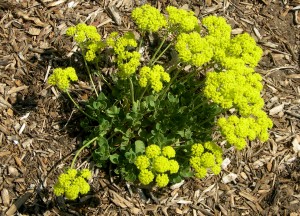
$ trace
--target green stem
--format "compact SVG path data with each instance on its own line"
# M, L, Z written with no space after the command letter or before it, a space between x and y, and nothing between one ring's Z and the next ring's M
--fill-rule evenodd
M141 100L148 89L149 85L148 83L147 85L144 89L144 90L141 95L139 99L141 102Z
M200 107L207 103L208 101L208 99L204 99L204 101L203 101L193 108L190 112L190 115L192 113ZM195 100L194 99L194 101L195 101Z
M132 103L133 105L135 101L134 96L134 88L131 76L129 79L130 85L131 97Z
M178 68L175 74L170 81L165 89L164 89L162 94L160 96L162 101L164 98L166 93L169 89L171 85L177 77L179 73L181 70L179 69Z
M81 112L89 118L93 120L97 121L97 119L88 114L84 111L82 110L80 106L76 103L68 91L66 91L67 94L70 99L79 111Z
M75 162L81 151L97 139L98 139L98 137L94 137L94 138L82 146L76 153L72 161L71 166L71 170L74 166Z
M92 85L96 95L98 98L98 93L96 89L95 85L92 78L91 73L86 60L84 56L83 50L82 47L80 47L81 49L82 54L84 61L86 69L88 73L88 75L90 79Z
M97 61L96 66L96 67L98 71L98 75L100 75L105 84L109 87L112 92L112 88L109 82L105 79L103 75L100 71L100 69Z
M152 65L166 52L170 47L172 44L173 43L169 43L165 49L160 53L158 57L153 60Z
M153 61L158 53L162 47L166 39L166 37L164 37L156 51L152 57L149 64L152 65L153 65L154 62Z

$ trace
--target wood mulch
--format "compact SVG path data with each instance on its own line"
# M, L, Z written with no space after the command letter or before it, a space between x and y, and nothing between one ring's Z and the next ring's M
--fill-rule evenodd
M300 36L300 0L202 0L162 0L158 1L136 0L100 0L96 1L62 0L22 0L8 1L0 0L0 181L0 215L187 215L300 215ZM127 31L134 28L130 18L130 13L135 6L149 2L163 10L168 4L193 10L199 18L212 14L224 16L232 26L234 35L244 32L250 33L264 50L264 55L257 70L263 76L264 84L263 96L265 100L265 109L270 115L274 123L274 128L270 130L271 138L267 143L251 142L244 151L237 151L231 147L224 152L227 164L219 176L210 176L203 180L190 179L162 190L145 190L129 184L110 174L109 170L93 169L92 192L74 203L55 198L52 189L58 174L62 172L64 167L70 165L71 156L82 141L82 136L77 125L80 116L66 97L45 82L54 67L70 65L73 60L72 54L78 49L74 45L64 34L67 28L80 22L95 25L104 37L111 31ZM89 92L89 82L82 82L75 86L77 96L84 100ZM88 154L83 154L79 167L93 167Z

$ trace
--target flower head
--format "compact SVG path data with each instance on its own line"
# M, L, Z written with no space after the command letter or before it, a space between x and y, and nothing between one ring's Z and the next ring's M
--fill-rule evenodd
M164 187L168 185L169 181L168 175L166 174L158 174L156 177L156 183L158 187Z
M154 178L154 174L150 171L146 169L142 170L141 170L138 176L139 181L144 185L147 185L152 182Z
M172 174L177 173L179 169L179 165L177 161L173 160L169 160L169 168L170 174Z
M198 32L192 32L188 34L186 33L181 33L177 38L176 45L175 43L175 48L178 53L179 58L184 62L189 63L195 66L199 67L206 63L210 61L213 56L213 51L209 45L209 44L205 38L202 38Z
M69 87L70 80L71 81L77 81L78 79L74 68L72 67L67 67L69 68L61 69L63 68L58 68L54 69L53 74L49 77L48 82L49 84L54 85L58 85L56 86L62 90L62 91L66 91Z
M162 156L157 156L159 157L155 157L154 160L153 164L153 168L156 172L163 173L169 171L170 166L169 165L169 161L166 157Z
M170 159L170 158L174 158L176 154L176 153L173 147L169 146L164 146L166 147L163 147L162 151L162 155Z
M171 31L182 32L189 32L195 30L199 30L199 27L197 18L194 13L195 12L185 10L183 9L179 9L175 7L171 6L168 6L166 9L168 13L168 21L169 27Z
M163 87L162 81L167 82L171 81L170 80L170 76L169 75L164 69L161 65L154 65L152 68L145 66L140 69L140 74L139 83L141 87L146 87L148 83L150 84L152 88L155 92L159 92Z
M145 31L156 32L162 28L166 26L167 23L165 18L159 11L159 10L154 7L150 5L146 4L142 6L135 8L132 12L131 16L134 21L137 25L140 30Z
M161 153L161 148L157 145L154 144L147 146L145 150L146 156L149 158L154 158L158 157Z
M87 169L83 169L83 170L79 172L75 169L69 169L65 172L67 173L62 173L58 178L57 182L54 186L54 193L56 196L60 196L64 195L67 199L74 200L81 194L83 195L84 194L88 193L90 189L90 185L87 183L86 179L90 179L91 175L90 171Z
M135 163L135 164L139 170L143 170L149 167L150 163L149 159L148 157L144 155L141 155L137 157Z

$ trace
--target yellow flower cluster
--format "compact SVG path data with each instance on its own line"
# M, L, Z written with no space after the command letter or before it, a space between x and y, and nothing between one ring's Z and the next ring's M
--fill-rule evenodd
M134 34L130 32L124 34L123 36L119 37L118 33L114 32L109 35L106 41L107 45L112 47L114 51L117 55L117 63L119 71L118 74L119 75L121 79L125 79L132 75L140 64L140 58L141 56L139 52L135 51L129 51L130 48L134 48L137 47L137 43L134 37Z
M84 43L84 46L80 48L82 48L87 49L83 51L85 52L84 57L88 62L93 61L96 57L96 52L102 48L104 47L104 45L101 41L101 36L97 31L96 27L94 26L87 25L83 23L79 23L74 27L69 27L66 32L67 37L68 36L73 36L75 41L80 45Z
M170 30L170 31L187 32L198 30L200 29L197 18L194 14L194 12L185 10L183 9L179 9L175 7L171 6L169 6L165 9L168 13L168 23Z
M60 196L64 195L67 199L71 200L75 200L80 194L83 195L88 193L90 189L90 185L88 184L87 180L91 178L91 172L87 169L83 169L83 170L79 172L75 169L68 169L67 171L59 176L57 182L54 186L54 193L56 196Z
M140 69L139 85L142 87L146 87L148 83L150 84L152 89L157 92L159 92L163 87L162 81L168 82L170 81L170 77L169 75L164 69L161 65L154 65L152 68L145 66Z
M99 42L101 40L101 36L100 35L97 31L96 27L94 26L87 25L83 23L79 23L74 27L69 27L66 32L66 35L69 36L73 36L75 41L78 43L82 43L88 40L91 41L95 42Z
M72 67L68 67L64 69L60 68L56 68L53 70L53 74L49 77L48 82L51 85L57 85L57 87L63 91L66 91L69 87L70 81L77 81L78 79L75 69Z
M167 22L165 18L159 11L159 10L151 6L151 5L146 4L142 6L135 8L132 12L131 16L134 21L137 25L140 30L145 31L156 32L167 25Z
M227 55L239 59L243 60L245 64L250 66L251 67L256 67L258 63L262 56L263 52L261 48L257 46L255 40L247 33L243 33L245 34L240 34L236 36L230 41L230 45L227 50Z
M220 173L221 169L222 157L222 150L219 146L212 142L206 142L203 144L199 143L195 144L191 147L191 154L190 163L191 167L195 170L195 177L200 178L204 178L207 174L207 169L210 169L212 173L216 175Z
M260 94L263 87L262 82L262 77L254 71L254 67L257 66L258 62L262 56L262 52L261 48L257 46L253 38L247 33L239 35L231 39L231 28L226 22L224 18L210 16L203 19L203 25L207 28L208 32L207 38L208 42L214 51L214 55L213 59L219 66L219 70L206 73L206 79L204 91L205 96L225 109L236 108L238 116L236 115L231 116L227 119L223 117L218 120L218 124L222 132L229 144L236 146L237 149L243 149L246 145L246 139L253 140L258 137L262 141L268 140L268 129L272 127L272 122L263 110L264 102Z
M206 81L206 85L204 90L204 94L222 107L228 109L232 107L235 107L241 117L231 116L226 120L224 117L219 119L218 125L220 126L222 133L226 138L229 144L236 146L239 149L243 149L246 144L246 138L253 140L257 137L263 142L268 139L268 129L272 127L272 122L268 117L266 113L262 110L264 102L260 95L260 91L262 90L261 77L258 73L254 73L254 69L244 66L237 70L230 70L222 72L211 72L207 73Z
M208 31L208 35L205 38L209 44L209 45L213 50L213 60L219 61L223 59L225 56L225 52L226 48L230 45L231 31L231 26L225 22L227 21L222 17L212 16L208 16L204 18L203 18L202 22L203 26L205 26Z
M223 117L218 120L218 124L228 143L235 146L239 150L243 149L246 145L246 137L251 141L258 137L260 141L264 142L268 140L269 136L267 130L273 126L272 122L264 111L258 109L253 111L252 116L244 117L239 117L235 115L231 115L231 116L227 118Z
M175 48L178 53L179 58L184 62L189 63L192 65L199 67L206 63L210 61L213 56L213 51L209 45L209 44L205 38L202 38L198 32L192 32L188 34L186 33L181 33L177 38L176 45L175 43Z
M152 144L146 147L145 151L145 155L141 155L137 157L135 163L136 167L140 170L138 177L139 181L144 185L148 185L155 179L156 185L159 187L165 187L169 182L169 178L167 172L171 174L177 173L179 169L179 165L177 161L170 158L174 158L176 154L175 149L170 146L163 147L162 149L157 145Z

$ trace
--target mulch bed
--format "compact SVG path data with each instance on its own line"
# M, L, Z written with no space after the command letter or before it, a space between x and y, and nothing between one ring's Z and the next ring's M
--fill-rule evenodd
M199 18L212 14L224 16L232 26L233 34L248 32L253 36L265 52L257 70L263 76L264 84L263 96L265 100L265 108L274 122L270 140L265 143L251 142L245 150L240 151L230 148L226 150L225 157L229 164L218 176L210 176L203 180L191 179L162 190L138 188L123 181L109 171L93 168L92 190L88 195L76 201L71 202L56 198L51 191L58 174L69 165L73 154L83 139L78 123L80 115L65 96L46 83L47 78L55 67L69 65L74 60L72 54L76 52L76 48L64 34L67 28L80 22L95 25L104 38L111 31L127 31L135 28L129 16L133 8L147 2L146 0L111 0L101 1L57 0L20 0L12 2L1 0L0 5L0 183L0 215L167 215L300 215L300 67L300 12L300 1L259 0L261 1L239 0L200 1L194 0L164 0L148 2L162 9L169 5L192 9ZM80 82L75 88L79 99L85 100L90 91L89 82ZM93 167L88 154L82 154L80 167Z

